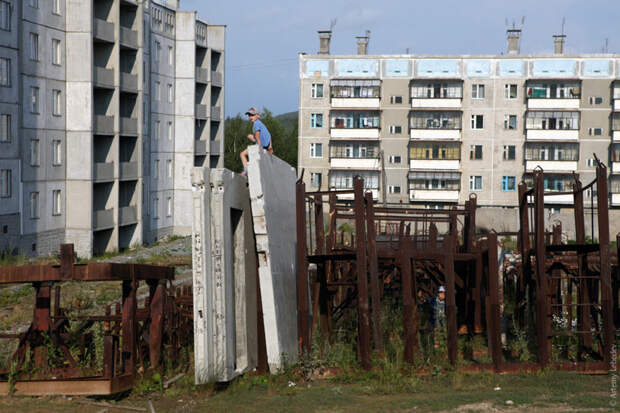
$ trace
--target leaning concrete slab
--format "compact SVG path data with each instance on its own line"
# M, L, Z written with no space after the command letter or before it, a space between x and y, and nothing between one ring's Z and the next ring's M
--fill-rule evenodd
M228 170L222 169L193 168L191 177L193 194L193 218L192 235L195 354L195 380L197 384L215 381L229 381L239 374L255 368L257 363L257 344L256 257L248 191L246 179Z
M268 363L272 372L283 368L284 362L296 362L298 355L297 332L296 258L296 221L295 190L296 170L285 162L255 145L249 148L248 178L259 268L259 278L264 320Z

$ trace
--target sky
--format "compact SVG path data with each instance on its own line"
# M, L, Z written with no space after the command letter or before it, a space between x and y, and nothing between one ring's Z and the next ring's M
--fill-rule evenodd
M506 21L520 26L524 16L521 53L546 53L554 51L552 35L562 32L562 19L567 37L565 53L601 53L608 38L608 53L620 53L620 0L382 0L321 0L307 1L281 0L254 2L231 0L181 0L181 10L198 10L199 16L211 23L227 25L226 39L225 110L227 117L242 113L251 107L266 108L277 114L296 111L298 106L298 52L317 54L319 44L317 30L328 29L332 20L336 19L331 45L331 54L356 54L356 37L371 30L368 54L399 54L408 52L418 54L498 54L506 51Z

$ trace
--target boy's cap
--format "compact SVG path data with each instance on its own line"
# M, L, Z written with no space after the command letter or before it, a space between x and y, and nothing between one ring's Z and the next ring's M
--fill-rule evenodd
M438 291L441 292L445 292L446 290L444 286L440 286Z
M245 114L251 116L259 114L259 111L253 107L249 109Z

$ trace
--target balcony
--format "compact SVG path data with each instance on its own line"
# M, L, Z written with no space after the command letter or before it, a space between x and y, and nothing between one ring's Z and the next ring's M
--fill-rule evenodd
M211 109L211 120L214 121L221 121L221 108L218 106L212 106Z
M330 128L330 138L339 138L362 139L379 139L379 128Z
M330 160L330 168L338 169L342 169L369 170L377 169L380 167L378 158L336 158L332 157Z
M554 195L545 193L544 198L544 204L559 204L572 205L574 202L574 198L572 194Z
M134 206L128 206L119 208L119 226L130 225L138 223L137 216L137 208Z
M567 161L545 160L526 160L525 168L527 172L533 172L535 168L539 166L546 172L564 172L568 173L577 170L577 161Z
M138 49L138 32L134 30L120 26L120 44L125 47L133 49Z
M378 109L380 106L380 97L381 81L377 79L365 80L355 80L335 79L330 82L331 98L331 106L334 108L349 108L372 109Z
M366 188L365 187L364 192L371 192L374 201L378 199L379 190L377 189L370 189ZM354 198L354 194L343 194L341 195L337 195L337 199L340 200L353 200ZM353 189L351 188L346 188L349 189ZM345 188L341 188L339 189L343 189Z
M410 136L412 140L423 140L436 141L440 140L453 141L461 141L461 130L448 129L444 130L440 129L410 129Z
M119 180L138 180L138 162L120 162L120 173Z
M138 76L130 73L121 72L120 80L120 84L121 90L128 92L137 93L138 89Z
M94 18L93 27L93 37L98 40L108 42L113 44L115 40L114 33L114 24L98 18Z
M462 99L458 98L411 98L411 108L444 108L448 109L453 108L457 109L461 107L462 103Z
M215 71L211 71L211 82L212 86L221 87L223 87L223 77L222 73Z
M114 116L94 115L94 123L93 128L95 134L106 135L114 135Z
M197 67L196 70L195 79L196 83L207 84L208 82L208 69Z
M614 103L613 110L616 111L620 111L620 98L616 98L614 99Z
M526 139L529 141L537 141L535 140L544 141L578 141L579 137L579 130L555 129L551 130L547 129L546 130L536 129L528 129L526 132Z
M620 162L618 162L614 161L613 163L612 161L612 167L611 172L614 174L620 174Z
M204 140L195 140L195 155L202 156L206 156L207 152L207 142Z
M95 87L106 88L114 88L114 69L109 69L102 67L95 66L94 71L94 79L93 79Z
M415 170L447 170L456 171L460 170L460 160L448 159L410 159L410 169Z
M137 119L126 117L121 117L120 120L120 134L125 135L137 135L137 126L138 124Z
M221 153L221 141L217 140L213 140L215 141L210 141L210 155L220 155Z
M526 88L526 92L528 109L578 109L580 105L581 88L578 82L561 83L555 82L547 82L543 83L533 82L529 82Z
M93 178L95 182L99 182L114 181L114 163L112 162L100 163L102 162L98 162L94 164Z
M580 106L580 98L567 98L563 99L559 98L528 98L528 109L578 109Z
M195 107L195 115L196 119L205 120L207 119L207 106L202 104L196 104Z
M437 189L433 190L429 189L410 189L409 193L410 195L410 201L415 202L419 202L423 201L428 202L458 202L459 194L459 190L447 190Z
M114 209L107 209L105 210L95 210L93 216L93 224L94 230L102 230L109 229L114 227Z
M334 108L351 108L374 109L379 109L380 105L380 98L331 98L331 106Z

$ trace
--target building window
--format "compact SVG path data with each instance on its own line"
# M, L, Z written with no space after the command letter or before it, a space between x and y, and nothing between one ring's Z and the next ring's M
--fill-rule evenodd
M30 7L34 8L38 8L39 6L39 1L37 0L28 0L29 4Z
M9 197L10 199L11 195L11 170L9 169L2 169L4 170L0 170L0 197L5 197L3 198Z
M320 189L322 181L322 174L320 173L315 172L311 172L310 177L310 182L312 187Z
M155 100L158 101L160 100L160 93L161 85L159 81L155 81Z
M30 218L33 219L38 219L39 217L39 192L31 192L30 195Z
M471 118L471 129L483 129L484 127L483 115L472 115Z
M8 58L0 58L0 86L9 87L11 86L11 60Z
M153 175L155 179L159 179L160 175L159 170L159 160L155 160L154 163L154 168Z
M167 160L167 176L168 178L172 178L173 171L173 167L172 160Z
M12 10L11 5L8 1L2 0L0 2L0 29L8 31L12 30L11 29L11 12Z
M311 128L322 128L323 126L323 114L313 113L311 116L310 124Z
M57 215L61 215L61 191L59 190L53 190L52 193L53 208L52 209L52 215L57 216Z
M590 167L594 167L596 166L595 161L593 158L589 158L588 160L587 158L587 166Z
M505 99L517 99L518 95L517 88L517 84L505 84Z
M504 129L517 129L517 115L505 115L504 118Z
M169 197L167 199L167 215L168 217L172 216L172 205L173 207L172 199L173 198Z
M393 164L399 164L403 161L401 161L401 156L399 155L391 155L389 158L389 162Z
M161 45L159 41L155 41L154 49L153 52L154 56L154 60L155 62L159 62L160 59Z
M324 87L323 83L313 83L311 87L311 97L314 98L323 98L324 96Z
M516 190L516 177L514 176L503 176L502 179L502 192L515 192Z
M592 136L601 136L602 134L602 128L589 128L589 135Z
M168 124L168 140L172 141L173 137L173 122L169 121Z
M33 166L40 166L40 141L37 139L32 139L30 142L30 165Z
M62 164L62 142L59 140L53 140L52 143L53 160L53 164L54 166L58 166Z
M31 87L31 113L38 114L39 114L39 87Z
M402 187L398 186L389 185L388 188L389 193L392 194L400 194L401 192L401 188Z
M402 96L391 96L390 99L390 103L393 104L402 104L403 100L402 101Z
M481 160L482 158L482 145L470 145L470 159L475 160Z
M57 39L52 39L52 63L55 65L61 65L61 41Z
M12 138L12 133L11 114L0 114L0 142L11 142Z
M313 158L322 158L322 143L311 143L310 146L310 157Z
M484 84L472 84L472 98L475 99L484 99L485 97L485 88Z
M154 198L153 203L153 215L154 219L159 219L159 198Z
M589 103L592 105L599 105L603 103L603 101L602 97L594 97L592 95L589 99Z
M56 116L60 116L61 114L62 99L61 92L60 90L54 90L52 91L53 103L53 115Z
M168 48L168 62L171 67L174 63L174 53L173 48L174 47L170 46Z
M504 145L503 148L503 160L515 160L516 158L516 149L515 145Z
M38 61L39 60L39 56L38 49L39 38L38 34L34 33L30 33L29 35L30 51L30 59L34 61Z
M168 102L171 103L173 102L173 86L172 84L168 84Z
M53 4L52 13L58 15L62 14L61 13L61 0L53 0Z
M470 176L469 179L469 189L472 191L478 191L482 190L482 176Z
M389 128L390 134L401 134L402 132L402 126L396 125L390 125Z

